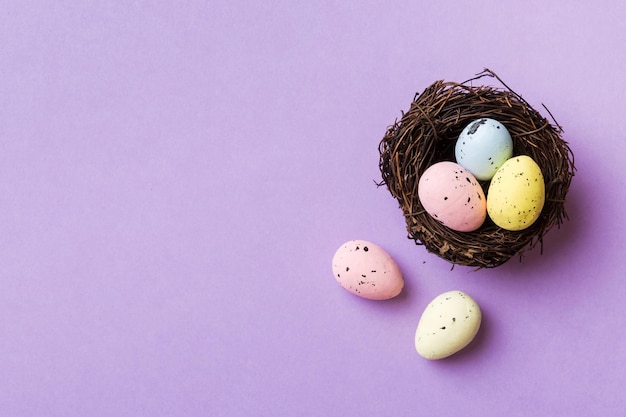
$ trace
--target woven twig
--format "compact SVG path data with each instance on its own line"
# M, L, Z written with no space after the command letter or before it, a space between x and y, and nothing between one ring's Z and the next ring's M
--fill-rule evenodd
M388 129L379 146L382 183L398 201L406 219L408 237L432 252L454 264L479 267L494 267L503 264L512 257L536 246L553 226L560 226L567 217L564 202L575 170L573 153L561 136L563 131L547 109L553 124L535 110L519 95L513 91L492 71L486 70L464 83L437 81L415 97L408 111ZM418 197L418 184L420 176L432 164L442 161L454 161L454 149L456 141L463 128L473 120L485 117L492 118L504 124L512 136L514 146L513 155L529 155L540 167L545 180L546 200L540 218L528 228L520 231L509 231L499 228L489 219L475 232L457 232L446 227L426 213ZM474 87L473 83L486 77L494 78L503 85L499 88L483 85ZM487 192L489 182L481 182L483 189Z

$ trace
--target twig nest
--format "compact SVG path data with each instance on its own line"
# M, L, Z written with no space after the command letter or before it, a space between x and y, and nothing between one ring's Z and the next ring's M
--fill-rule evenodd
M437 81L416 96L408 111L388 129L379 146L382 183L398 201L406 219L408 236L429 251L454 264L478 267L496 267L506 262L512 257L536 246L553 226L560 226L567 217L564 202L575 170L573 153L562 137L562 128L553 120L553 125L491 71L487 69L474 78L462 83ZM545 186L544 204L536 220L528 227L521 230L508 230L501 227L488 217L478 229L464 233L450 228L427 212L419 198L419 183L423 173L434 164L445 161L455 161L455 147L459 136L470 123L483 118L493 119L505 126L510 134L513 144L512 157L527 156L537 164L543 177ZM472 85L485 77L491 77L499 81L502 87L476 86ZM488 199L490 181L478 178L480 186Z

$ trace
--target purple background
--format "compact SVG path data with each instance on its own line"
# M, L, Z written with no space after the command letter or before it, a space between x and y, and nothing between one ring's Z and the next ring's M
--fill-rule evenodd
M296 2L220 1L3 1L0 11L0 408L6 416L92 416L465 415L621 415L626 405L625 225L624 128L626 5L620 0L581 3L534 1L415 2L333 1ZM385 188L378 188L378 140L418 92L437 79L462 81L488 66L539 110L545 102L563 128L576 157L577 170L566 205L571 220L548 235L543 248L491 271L454 267L407 240L402 212ZM413 349L414 330L424 306L439 293L455 289L467 291L480 303L485 317L481 331L471 347L449 360L428 362ZM345 240L371 239L388 250L404 271L407 290L394 301L372 303L339 288L331 273L332 254Z

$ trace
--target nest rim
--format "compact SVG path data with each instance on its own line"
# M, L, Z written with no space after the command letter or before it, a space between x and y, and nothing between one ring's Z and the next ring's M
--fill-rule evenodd
M491 70L485 69L474 77L461 83L438 80L421 92L416 94L407 112L402 112L401 118L389 126L379 145L379 167L382 179L378 186L384 185L398 202L405 218L408 237L431 252L455 265L489 268L500 266L516 255L522 257L523 253L539 244L543 254L543 238L551 228L560 226L568 217L565 208L565 199L575 172L574 154L562 136L563 130L546 106L542 105L553 121L546 119L524 99L510 88ZM528 155L539 165L545 181L545 203L540 216L531 226L520 231L509 231L496 226L488 217L480 228L472 232L458 232L446 227L427 213L419 200L417 189L420 176L432 164L443 161L455 161L454 146L462 129L473 120L486 117L496 119L507 128L513 140L513 156ZM482 85L474 86L474 82L486 78L494 78L501 86ZM479 181L487 196L489 181Z

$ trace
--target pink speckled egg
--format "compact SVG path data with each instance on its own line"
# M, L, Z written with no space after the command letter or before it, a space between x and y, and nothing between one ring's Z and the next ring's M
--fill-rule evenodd
M484 222L486 218L486 200L483 190L474 176L461 166L453 162L445 161L431 165L420 177L418 185L418 196L426 212L449 228L457 231L468 232L478 229Z
M335 278L340 285L350 292L361 297L374 300L384 300L392 298L400 294L404 286L403 276L395 260L381 247L371 242L360 240L352 240L341 245L337 250L332 261L332 268Z

